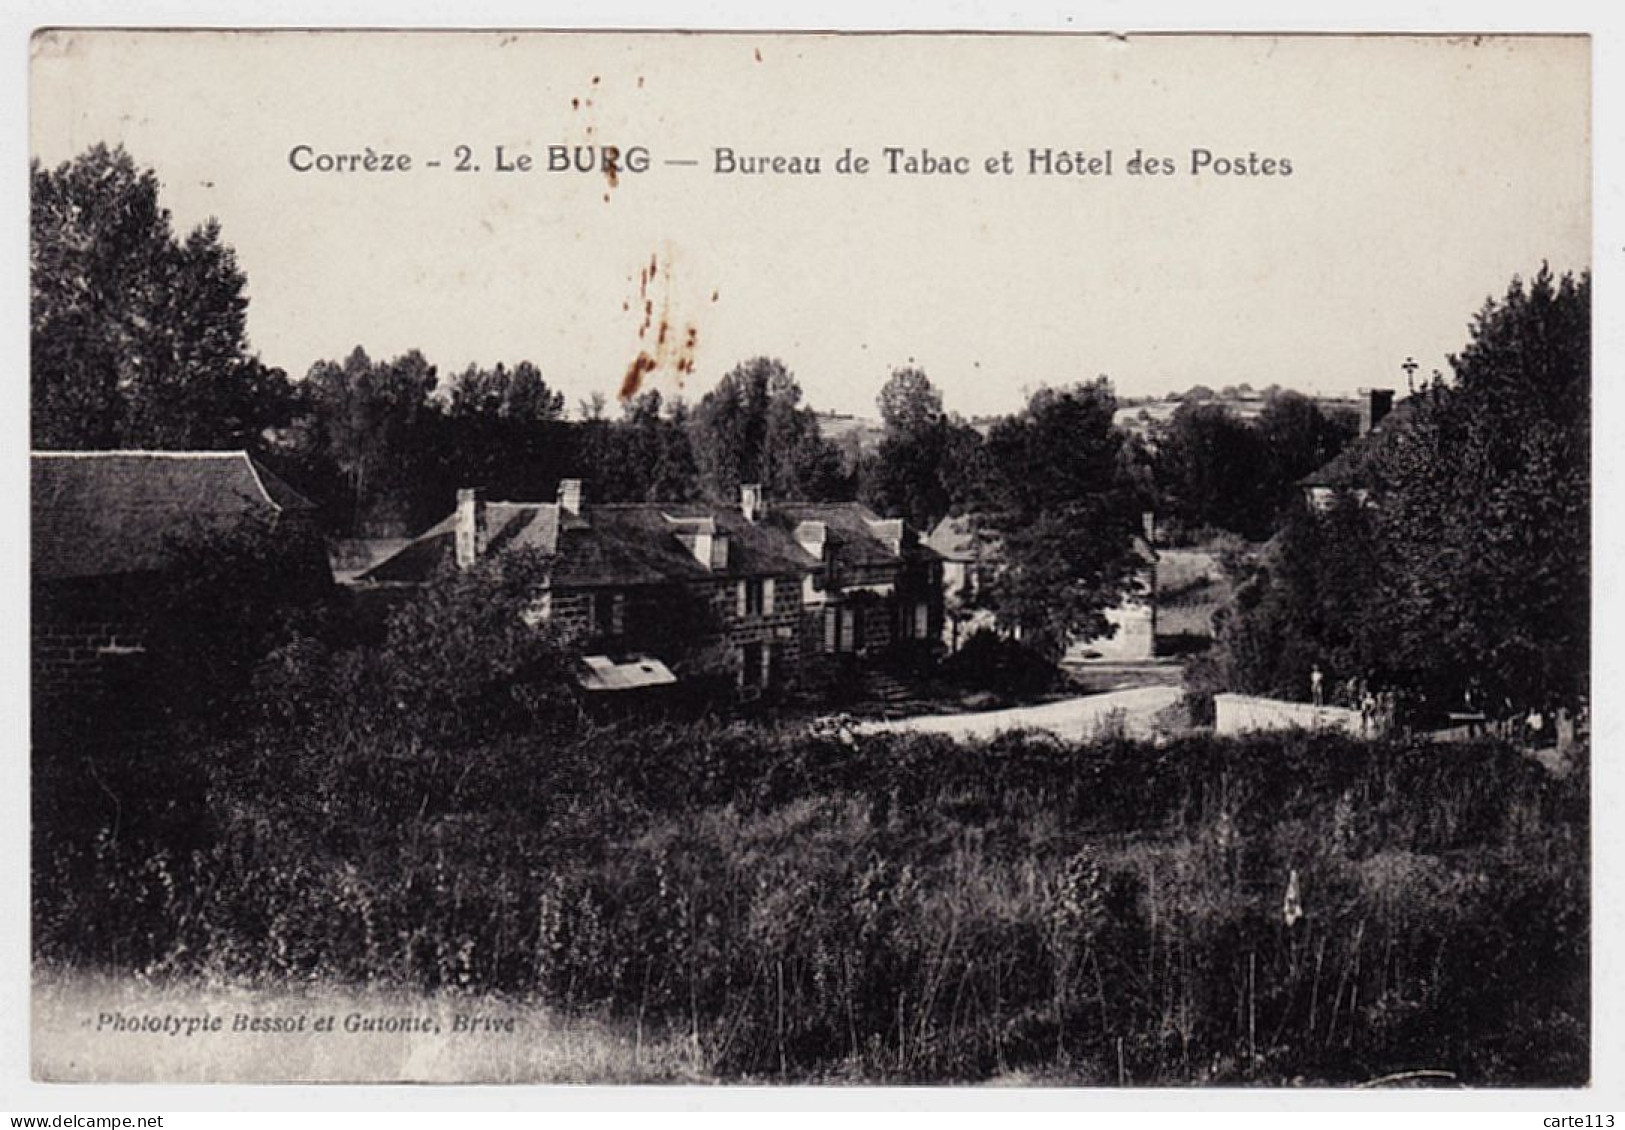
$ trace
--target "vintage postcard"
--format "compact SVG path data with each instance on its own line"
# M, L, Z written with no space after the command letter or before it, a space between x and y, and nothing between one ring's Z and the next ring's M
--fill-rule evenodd
M1585 1088L1593 1083L1591 840L1591 41L1580 35L871 34L60 29L32 36L29 92L32 1074L42 1083L995 1084L1072 1088Z

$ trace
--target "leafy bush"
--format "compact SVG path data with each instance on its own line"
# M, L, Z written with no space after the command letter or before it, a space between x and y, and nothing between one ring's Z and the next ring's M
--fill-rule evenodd
M1589 949L1585 787L1500 746L1366 745L1328 734L1074 746L1020 734L972 744L936 737L701 723L601 728L583 736L515 731L480 742L356 730L325 740L270 726L239 746L196 753L210 819L201 831L130 812L154 794L130 789L116 839L38 832L35 923L40 956L193 976L469 988L629 1019L691 1039L711 1069L725 1077L918 1081L1023 1075L1081 1083L1348 1082L1425 1067L1474 1083L1579 1083L1587 1074Z
M1053 689L1059 677L1058 669L1047 657L1017 641L983 627L972 633L961 648L945 661L943 672L948 679L966 688L983 689L1020 696L1034 695Z

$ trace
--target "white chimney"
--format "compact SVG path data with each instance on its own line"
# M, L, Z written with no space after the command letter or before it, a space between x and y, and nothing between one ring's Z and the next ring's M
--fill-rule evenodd
M764 517L766 513L765 501L761 484L741 484L741 509L744 517L747 521L754 522L760 517Z
M455 519L455 556L458 567L465 570L472 567L480 556L486 551L488 538L484 494L480 488L458 489Z
M558 505L564 512L574 515L579 515L583 500L583 481L578 479L564 479L559 482L558 495Z

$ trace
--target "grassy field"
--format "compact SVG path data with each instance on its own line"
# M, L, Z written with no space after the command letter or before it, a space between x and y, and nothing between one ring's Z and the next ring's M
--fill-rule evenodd
M36 758L34 924L39 974L37 1068L44 1077L209 1073L224 1061L198 1046L111 1042L81 1026L126 993L133 1008L220 1009L257 1001L272 1012L429 1011L441 1019L435 1039L353 1039L336 1055L311 1033L249 1041L243 1077L844 1082L1028 1081L1078 1085L1358 1084L1395 1075L1463 1085L1582 1085L1589 1075L1589 870L1586 773L1557 778L1513 749L1487 743L1440 748L1301 734L1082 744L1019 732L977 742L925 734L868 735L736 725L654 726L549 738L526 735L446 749L428 741L283 727L240 742L154 752L120 748ZM446 1036L447 1018L471 1003L472 1011L512 1019L525 1032Z
M1212 638L1212 615L1230 599L1229 586L1215 553L1209 550L1165 548L1159 551L1157 566L1157 632L1159 636L1198 638Z

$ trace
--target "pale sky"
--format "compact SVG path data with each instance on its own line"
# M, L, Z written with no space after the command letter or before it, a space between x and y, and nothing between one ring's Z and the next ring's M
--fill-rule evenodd
M180 228L216 215L249 280L251 345L294 377L361 344L376 358L418 347L447 375L469 364L533 360L570 401L615 391L641 351L658 363L645 385L696 399L736 362L764 353L786 361L816 407L868 414L890 369L912 361L925 368L951 408L970 415L1014 410L1028 388L1108 374L1124 397L1244 382L1334 393L1371 385L1404 386L1400 363L1413 354L1427 373L1464 344L1470 315L1516 273L1590 265L1589 46L1582 38L1301 37L835 36L486 33L102 33L55 33L35 40L31 80L32 152L51 165L103 140L156 170ZM647 145L654 165L642 174L496 173L496 145L544 164L549 144ZM406 174L295 172L288 155L299 144L319 153L408 152L415 166ZM715 175L715 148L822 158L820 176ZM1112 176L1026 176L1032 147L1113 155ZM1188 175L1195 150L1291 161L1290 177ZM964 177L887 175L884 147L969 158ZM1174 158L1175 176L1129 176L1134 151ZM872 162L868 175L837 175L833 162L847 146ZM1009 149L1016 175L983 171ZM453 171L461 144L481 172Z

